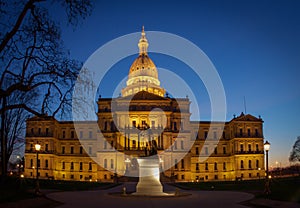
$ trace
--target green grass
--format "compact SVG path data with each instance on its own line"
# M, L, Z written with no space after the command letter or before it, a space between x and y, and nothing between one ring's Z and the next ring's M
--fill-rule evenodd
M2 182L0 186L0 203L18 201L24 199L32 198L36 197L34 193L35 183L36 181L32 179L21 179L14 177L8 177L5 182ZM91 182L69 181L45 180L39 180L40 188L41 190L46 189L52 189L62 191L80 191L87 190L106 189L118 185L118 184L109 183Z
M291 177L289 178L275 178L271 179L270 187L271 191L271 194L267 196L264 193L264 187L265 181L263 180L232 181L216 182L210 182L188 183L176 183L175 185L179 187L184 189L195 190L220 190L237 191L241 191L248 192L254 194L258 198L263 197L267 197L274 200L289 201L296 202L300 203L300 177Z

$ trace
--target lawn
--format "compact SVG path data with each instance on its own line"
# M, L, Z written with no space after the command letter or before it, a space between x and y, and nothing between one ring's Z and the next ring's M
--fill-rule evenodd
M213 182L186 183L176 183L175 185L182 189L195 190L220 190L241 191L248 192L254 194L257 198L266 197L275 200L289 201L296 202L300 203L300 177L292 177L288 178L272 178L270 184L271 194L267 196L264 193L264 188L265 180L255 180L235 181Z
M12 202L24 199L32 198L36 197L34 193L35 183L36 181L32 179L22 179L15 177L8 177L6 181L1 183L0 190L0 203L7 202ZM119 184L108 183L92 182L68 181L44 180L39 180L40 189L51 189L61 191L76 191L85 190L106 189L112 187Z

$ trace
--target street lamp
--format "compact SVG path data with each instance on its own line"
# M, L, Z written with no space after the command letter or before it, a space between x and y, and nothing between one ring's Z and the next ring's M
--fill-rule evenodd
M270 193L269 175L268 162L268 153L270 148L270 144L267 140L264 144L264 149L266 153L266 180L265 189L265 193L268 194Z
M40 194L39 183L39 176L38 171L39 167L38 162L38 154L41 148L41 145L37 143L36 145L35 143L36 157L36 167L37 165L36 170L36 181L35 194L38 195Z

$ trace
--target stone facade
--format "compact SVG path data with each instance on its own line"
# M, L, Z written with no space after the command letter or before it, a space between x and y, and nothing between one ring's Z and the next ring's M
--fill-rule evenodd
M98 122L82 121L75 124L71 121L59 121L50 116L34 117L27 119L25 161L25 177L35 177L35 168L39 165L40 178L50 178L58 180L99 181L111 181L124 175L129 176L138 176L137 158L147 155L147 151L152 147L150 142L155 141L157 154L161 162L161 171L165 180L184 181L201 181L222 180L253 179L263 177L265 172L264 167L263 134L263 120L248 114L242 114L226 122L190 121L190 98L171 98L165 95L165 90L161 88L156 67L147 54L148 43L143 29L141 39L138 45L140 49L139 55L130 68L127 85L122 91L122 96L115 98L98 98ZM33 146L37 143L41 144L38 165L36 159L36 153Z

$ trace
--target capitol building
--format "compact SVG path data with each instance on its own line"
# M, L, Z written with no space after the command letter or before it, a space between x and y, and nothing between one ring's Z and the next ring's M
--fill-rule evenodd
M263 140L263 120L259 117L243 113L226 122L212 121L190 121L190 98L174 98L169 96L161 86L156 66L147 53L148 42L143 28L138 44L139 54L130 67L126 85L121 92L121 96L114 98L105 98L99 97L97 101L98 108L97 115L97 129L87 121L77 122L76 129L73 121L59 121L50 116L28 118L26 128L25 167L25 178L36 178L36 168L39 167L39 177L44 179L113 182L117 179L125 179L131 177L138 176L138 165L136 159L140 157L147 157L153 146L160 160L161 180L181 182L206 181L220 181L241 179L245 180L252 179L257 179L265 176ZM42 146L38 154L39 161L34 147L38 143Z

